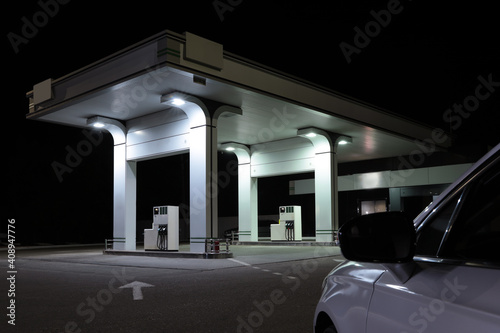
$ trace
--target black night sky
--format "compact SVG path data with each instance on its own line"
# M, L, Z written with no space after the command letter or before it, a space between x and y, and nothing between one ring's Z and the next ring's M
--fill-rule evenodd
M223 44L225 50L323 86L405 117L450 131L457 137L454 149L464 152L481 150L472 144L491 147L500 142L500 61L498 11L493 2L421 1L413 0L356 1L348 0L328 2L302 1L261 1L239 0L109 2L65 0L14 1L4 5L2 54L7 75L2 86L5 103L3 109L2 160L7 166L3 175L2 221L14 217L20 226L19 237L25 243L101 242L105 237L111 237L112 205L112 139L105 134L61 181L52 170L54 161L63 162L69 151L88 139L81 129L25 120L29 105L25 95L37 83L50 77L56 79L166 29L180 33L188 31ZM183 155L171 159L141 162L138 168L138 219L150 217L151 203L157 204L158 183L170 188L168 200L181 202L188 197L186 170L189 162ZM229 186L219 201L234 196ZM235 206L226 213L235 214Z

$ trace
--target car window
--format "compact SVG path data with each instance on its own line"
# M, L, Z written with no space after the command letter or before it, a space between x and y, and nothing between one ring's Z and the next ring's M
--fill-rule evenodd
M440 255L447 258L476 261L487 262L500 263L500 163L497 162L491 167L472 184L465 195L464 201L456 220L451 227L448 238L444 244Z
M450 221L455 211L460 198L461 198L462 191L458 192L449 201L442 206L438 207L436 212L430 216L428 221L425 222L422 228L418 231L417 237L416 256L436 256L437 254Z

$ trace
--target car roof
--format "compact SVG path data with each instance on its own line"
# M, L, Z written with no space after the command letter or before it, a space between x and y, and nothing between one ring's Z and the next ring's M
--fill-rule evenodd
M465 180L471 175L475 173L477 169L478 169L492 157L500 151L500 144L498 144L481 158L464 173L453 183L449 186L428 206L414 219L414 224L416 227L420 225L430 212L436 207L457 187Z

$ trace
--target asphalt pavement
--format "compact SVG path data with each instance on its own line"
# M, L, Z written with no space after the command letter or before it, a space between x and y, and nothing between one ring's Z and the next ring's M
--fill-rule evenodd
M212 332L311 332L315 306L320 296L322 279L343 260L338 247L325 246L231 246L234 258L222 259L195 259L102 255L102 248L92 247L17 250L15 262L15 273L10 274L7 252L0 252L2 258L1 262L6 278L0 287L0 293L5 315L0 327L2 332ZM15 306L14 310L8 308L13 301Z

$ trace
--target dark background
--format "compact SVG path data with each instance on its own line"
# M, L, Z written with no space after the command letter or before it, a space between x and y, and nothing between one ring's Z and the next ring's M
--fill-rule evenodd
M181 33L188 31L223 44L225 50L283 71L402 116L450 131L456 137L452 150L467 155L479 155L500 141L499 129L500 91L495 91L456 129L443 119L445 111L474 93L480 75L486 78L491 74L494 82L500 82L499 60L500 56L498 14L494 2L418 1L402 0L399 5L400 13L391 15L391 21L371 38L370 42L347 62L339 46L343 42L353 45L357 27L364 31L366 24L374 20L371 11L380 12L394 1L355 1L349 0L329 2L309 1L147 1L133 2L71 1L51 7L54 13L16 53L8 39L9 33L22 34L23 18L31 22L44 3L53 4L55 0L47 1L5 2L2 13L4 74L3 99L2 164L6 164L2 182L2 219L15 218L18 226L18 240L25 243L101 242L112 233L112 140L108 134L70 173L65 173L61 182L51 166L55 161L64 163L68 147L74 149L86 138L81 129L25 120L29 105L25 95L37 83L50 77L56 79L166 29ZM188 202L188 155L181 155L177 157L138 163L138 219L149 218L152 205ZM221 215L235 215L235 180L220 193ZM213 4L231 6L220 18ZM274 214L274 210L262 208L259 214ZM224 166L230 156L221 156L220 165ZM264 180L263 187L272 187L272 180ZM261 189L261 196L274 195Z

